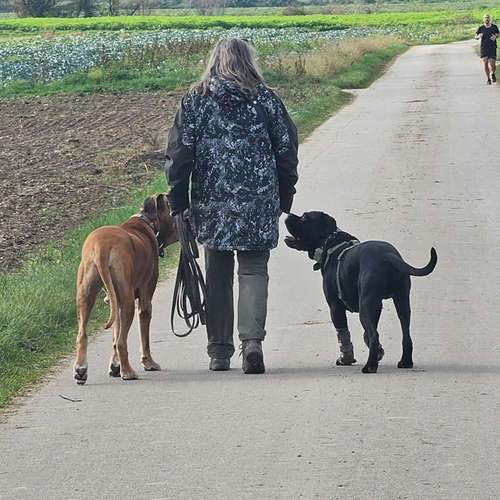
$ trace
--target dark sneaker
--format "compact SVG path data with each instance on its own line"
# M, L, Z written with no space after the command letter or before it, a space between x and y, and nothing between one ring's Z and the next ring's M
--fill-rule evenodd
M243 358L242 365L242 369L245 374L260 374L265 372L265 367L263 357L262 345L260 340L248 340L242 342L242 354Z
M345 352L341 352L341 353L340 357L336 360L336 365L339 366L349 366L355 363L356 363L356 359L354 358L354 354L353 350L352 350Z
M209 366L209 370L214 371L226 371L230 369L230 359L228 358L211 358L210 361Z
M494 72L493 74L492 72L491 77L492 82L496 82L497 80L496 81L496 76Z
M487 84L487 85L491 85L492 83L492 82L488 77Z

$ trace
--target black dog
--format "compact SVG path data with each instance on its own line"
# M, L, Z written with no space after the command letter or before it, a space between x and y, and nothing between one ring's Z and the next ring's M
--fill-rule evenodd
M434 248L431 249L431 259L424 268L414 268L405 262L395 247L384 241L368 241L360 243L355 237L339 229L334 218L322 212L306 212L300 217L292 214L286 218L286 226L291 235L285 238L285 242L290 248L308 252L310 258L316 261L314 269L321 269L323 280L323 288L330 309L332 321L337 331L341 354L337 361L337 365L349 365L355 362L353 349L347 324L346 311L359 312L361 323L364 329L364 340L369 349L368 360L362 371L366 373L375 373L384 353L380 344L377 328L382 308L382 300L392 298L401 324L403 336L402 347L402 358L398 364L399 368L413 368L412 352L413 348L410 333L410 301L409 296L411 285L410 276L426 276L434 270L437 262L437 254Z

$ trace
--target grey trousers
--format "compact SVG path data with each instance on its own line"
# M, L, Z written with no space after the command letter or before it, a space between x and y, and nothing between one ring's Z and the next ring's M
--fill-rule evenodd
M212 358L230 358L235 351L233 338L234 322L234 303L233 294L234 272L234 252L213 250L205 247L206 279L207 289L206 310L207 314L206 323L208 339L207 353ZM268 285L269 277L267 268L270 255L270 251L237 251L239 292L238 301L238 329L240 341L255 339L263 340L265 336L265 325L267 313Z

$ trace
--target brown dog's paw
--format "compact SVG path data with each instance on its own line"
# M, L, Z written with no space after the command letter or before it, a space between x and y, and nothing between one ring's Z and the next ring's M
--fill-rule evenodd
M119 364L115 364L111 363L109 366L109 371L108 373L110 377L120 377L121 373L120 366Z
M75 365L74 368L74 378L77 384L79 385L83 385L86 383L88 376L88 366L81 366Z
M364 366L362 370L362 373L368 374L372 373L376 373L378 368L376 365L375 367L367 365Z
M407 361L402 359L402 360L399 361L397 367L399 368L408 369L413 368L413 361L411 360Z
M142 360L141 363L145 371L161 371L161 366L153 360L151 359L147 359L149 360Z
M122 373L121 376L122 380L128 381L131 380L136 380L139 378L137 374L134 370L130 370L132 371Z

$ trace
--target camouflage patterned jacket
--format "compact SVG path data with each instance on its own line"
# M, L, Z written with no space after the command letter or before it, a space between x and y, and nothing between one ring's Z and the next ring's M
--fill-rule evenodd
M290 212L297 179L298 142L296 129L280 99L264 85L258 84L255 95L250 95L228 80L215 78L211 81L209 94L202 95L192 90L184 96L169 135L167 147L166 175L170 186L169 201L174 215L190 207L190 215L198 240L210 248L217 250L270 250L278 244L278 222L281 212ZM188 198L191 180L191 204Z

